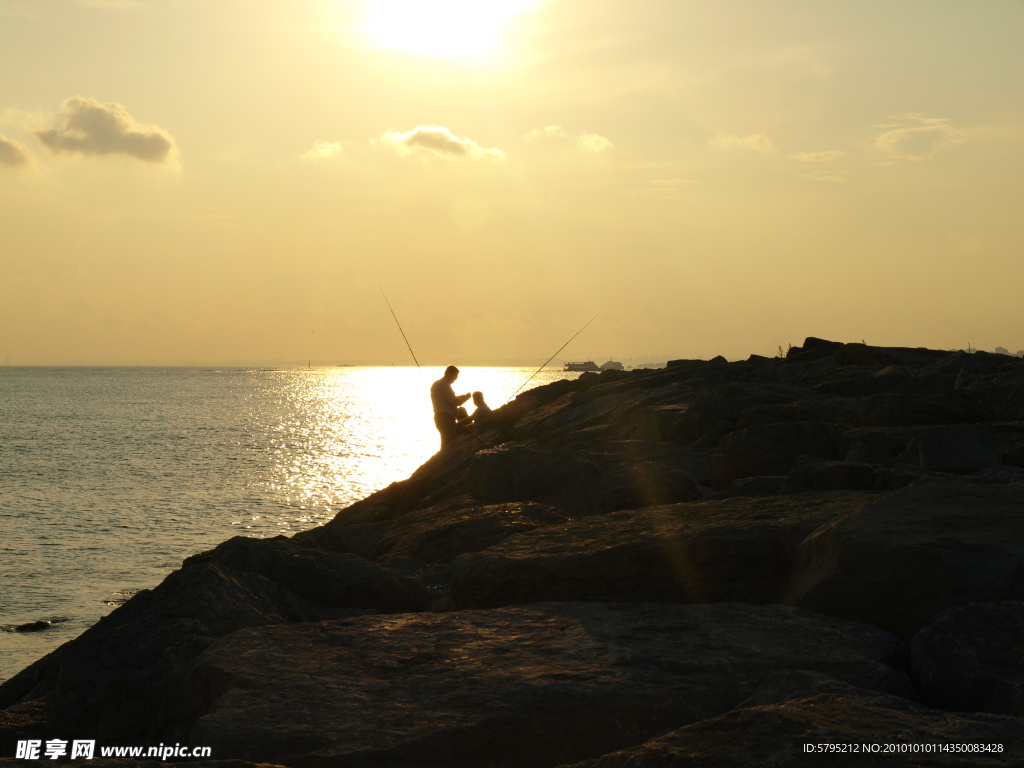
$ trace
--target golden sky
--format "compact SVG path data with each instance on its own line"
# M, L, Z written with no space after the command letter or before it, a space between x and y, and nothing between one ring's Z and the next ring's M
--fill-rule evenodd
M862 0L842 3L817 0L431 0L0 0L0 364L91 364L270 362L412 362L377 286L383 286L421 363L542 362L596 313L600 317L556 360L768 355L809 335L874 344L964 348L1024 347L1021 313L1024 150L1024 4L1017 0Z

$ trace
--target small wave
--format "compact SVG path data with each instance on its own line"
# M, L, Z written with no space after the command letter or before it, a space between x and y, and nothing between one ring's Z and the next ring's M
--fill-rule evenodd
M141 589L129 589L125 590L118 590L113 593L113 597L103 600L102 603L106 605L119 606L129 601L130 599L143 590Z

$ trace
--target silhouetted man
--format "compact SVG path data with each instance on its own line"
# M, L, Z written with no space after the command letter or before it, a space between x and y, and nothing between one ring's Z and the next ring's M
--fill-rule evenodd
M458 377L459 369L452 365L447 367L442 378L432 384L430 391L434 414L434 422L440 434L442 448L458 435L465 433L465 429L458 425L458 408L470 398L471 394L455 395L452 385Z

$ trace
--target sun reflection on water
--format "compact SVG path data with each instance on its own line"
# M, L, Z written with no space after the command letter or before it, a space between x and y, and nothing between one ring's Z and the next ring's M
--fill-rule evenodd
M275 517L255 513L235 523L248 535L271 535L293 532L324 523L341 509L393 482L407 478L439 448L439 437L434 426L429 394L430 385L443 374L443 368L394 367L287 370L262 375L262 385L249 395L246 436L248 447L258 455L259 464L248 480L252 496L263 499L262 511L268 499L276 502L281 514ZM534 371L527 369L466 367L453 387L458 394L480 390L493 408L501 406ZM550 369L539 374L529 385L535 386L572 375Z

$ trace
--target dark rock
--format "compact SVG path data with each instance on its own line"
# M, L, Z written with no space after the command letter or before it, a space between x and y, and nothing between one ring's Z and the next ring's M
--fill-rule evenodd
M258 574L304 598L313 604L338 608L362 608L393 612L422 610L430 596L424 586L415 580L401 577L390 570L356 555L342 554L299 547L285 539L258 539L234 537L203 556L203 560L235 572Z
M887 428L869 428L849 430L839 438L839 453L848 461L884 466L911 461L908 450L918 433L915 429L904 427L891 427ZM919 452L912 458L915 465L919 465Z
M542 766L606 756L609 765L696 765L885 764L876 753L825 757L800 751L802 743L915 743L994 741L1018 753L902 753L884 759L894 765L1019 764L1021 720L989 714L951 715L922 708L904 673L910 652L901 641L866 622L914 639L914 670L929 705L1020 713L1019 606L1024 596L1024 361L998 356L809 340L782 359L678 361L662 370L593 374L528 391L495 411L485 430L453 440L412 474L340 512L332 522L288 540L233 540L190 560L156 589L141 593L78 638L0 686L0 734L96 738L111 744L215 742L218 756L287 762L289 766Z
M190 743L212 745L214 753L284 763L298 768L341 764L423 766L552 766L592 757L642 741L671 727L723 714L751 694L768 673L800 664L857 685L879 679L879 665L894 663L904 651L898 639L877 629L780 606L698 605L541 604L489 611L385 616L239 631L210 648L195 664L193 686L208 693L209 709L189 732Z
M47 630L52 626L51 622L43 620L39 620L34 622L22 624L15 627L13 631L22 632L35 632Z
M698 483L693 476L682 470L673 468L658 462L642 462L628 467L628 485L632 493L627 506L646 507L696 500L702 498L702 492Z
M921 432L915 441L919 456L919 466L924 469L961 474L967 474L1000 464L992 430L990 424L956 424L926 429Z
M792 493L812 491L855 490L871 490L874 483L875 468L868 463L832 461L803 456L798 458L782 486L782 493Z
M218 637L243 627L318 619L322 617L313 607L293 594L257 575L229 574L206 563L176 571L154 590L142 592L79 636L0 686L0 707L46 697L49 702L47 714L52 733L102 739L117 743L137 743L141 739L168 741L185 736L181 729L192 711L192 693L183 686L184 673L189 663Z
M1024 594L1024 573L1019 566L1024 556L1024 497L1016 484L1000 485L953 481L920 483L887 494L822 526L801 544L789 599L825 613L866 621L909 638L941 612L960 605L1017 598Z
M949 480L948 476L909 466L898 466L894 467L877 467L873 473L872 490L881 492L897 490L913 484L927 481L944 482Z
M812 360L832 356L844 347L843 343L830 341L814 337L807 337L801 347L790 347L786 355L786 359L791 360Z
M1011 465L996 465L978 471L972 474L971 481L997 483L1018 483L1024 481L1024 468Z
M701 412L689 403L642 407L629 411L626 417L626 434L633 439L677 442L685 444L692 442L707 432L710 426Z
M449 563L461 554L480 551L495 545L511 535L545 525L563 522L568 519L565 513L555 508L533 502L509 502L509 503L484 506L462 504L433 507L406 515L393 523L388 531L381 536L376 554L380 556L405 556L431 563Z
M895 704L900 708L911 708L918 695L902 674L885 665L879 665L880 680L869 687L858 687L820 672L802 669L784 670L769 674L747 700L740 703L737 708L772 705L797 699L805 699L825 694L837 694L890 699L889 704ZM887 697L879 694L880 690L900 692ZM925 705L919 705L920 710L926 709Z
M839 429L834 425L817 422L795 422L755 425L732 433L723 440L720 452L709 455L707 461L711 484L713 488L724 489L734 480L741 477L788 474L798 457L804 455L837 460Z
M778 599L785 586L798 544L815 528L838 515L867 502L869 497L839 494L831 497L800 499L768 498L689 503L588 517L511 536L490 549L460 557L450 567L453 600L460 607L487 607L547 600L706 602L715 601L765 602Z
M345 524L336 520L334 525L329 523L314 529L298 533L292 538L293 542L302 546L334 552L352 554L371 559L375 556L381 536L391 525L391 519L372 523Z
M598 443L590 442L585 450L566 448L543 448L519 444L509 444L476 454L470 467L468 482L470 493L485 503L535 501L554 506L574 514L597 514L617 509L651 505L700 498L702 493L695 478L684 470L662 449L656 460L648 460L643 454L644 441L615 441Z
M1024 717L1024 603L1016 600L968 605L946 611L914 636L912 643L914 678L924 700L936 708L958 711L984 712Z
M88 768L171 768L176 765L185 768L284 768L267 763L258 763L241 760L227 759L222 760L212 759L200 759L177 762L161 760L156 753L152 759L112 758L97 757L87 762ZM0 768L24 768L26 761L11 759L0 759ZM158 750L172 748L177 745L147 745L144 749L154 748ZM188 750L192 746L179 745Z
M741 709L671 731L650 741L564 768L746 768L753 766L792 768L840 764L846 768L907 768L944 767L989 768L1021 765L1020 756L1024 750L1024 720L983 714L963 714L921 709L913 703L885 697L828 693L778 704ZM988 750L971 746L960 750L956 745L991 745Z
M729 496L755 496L776 495L782 492L782 487L785 480L785 476L755 476L753 477L737 478L730 483L724 495Z
M41 740L49 737L46 710L46 701L39 699L14 705L0 711L0 756L7 757L13 757L16 753L17 740L34 739ZM0 764L6 762L0 757ZM24 767L24 761L18 764Z
M535 500L554 495L582 495L600 479L600 471L593 461L574 452L545 450L524 445L507 445L478 453L471 465L469 480L470 487L475 496L488 502L506 502Z

